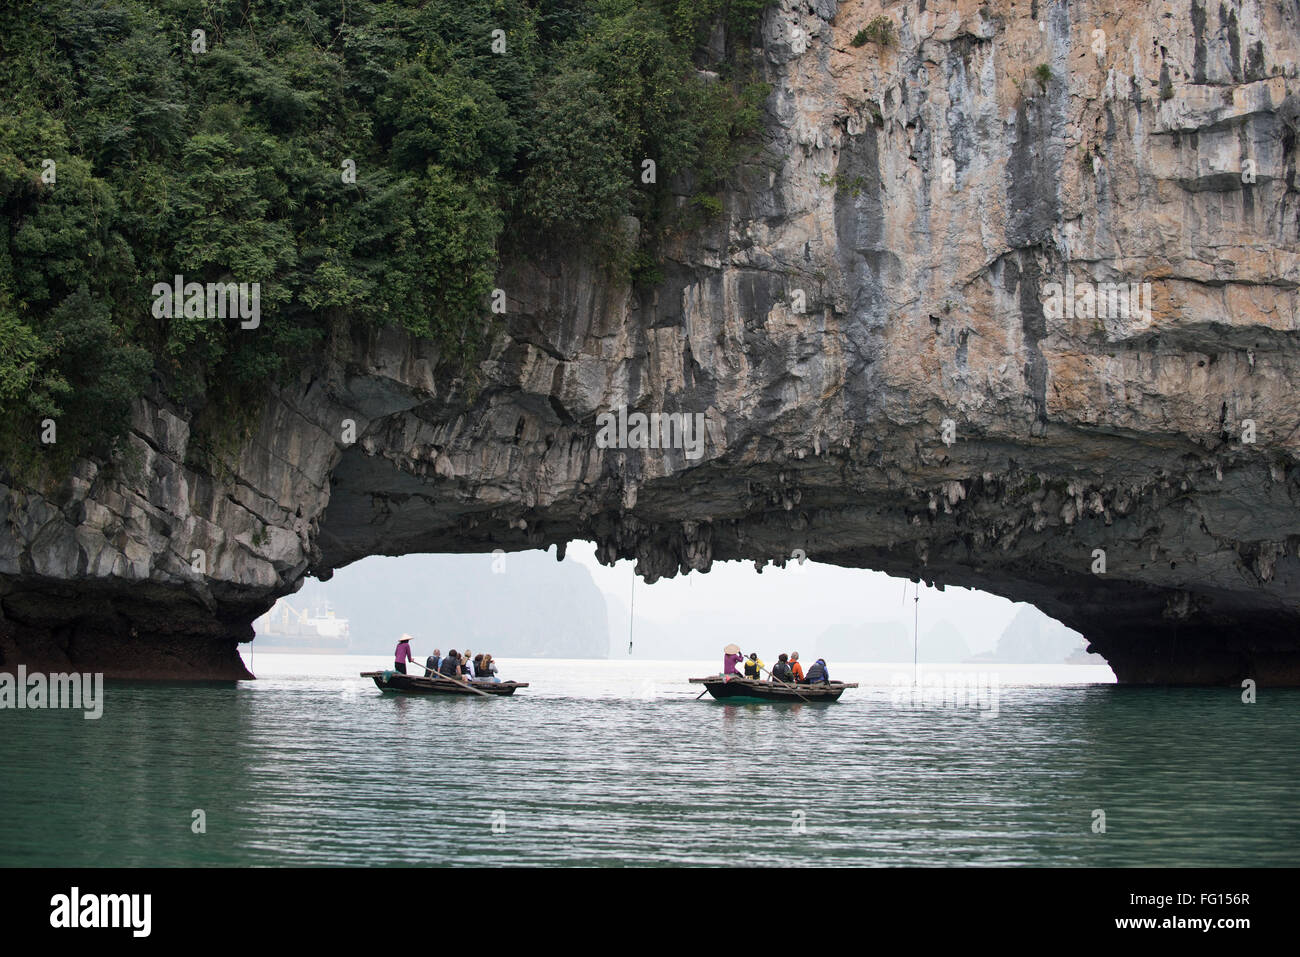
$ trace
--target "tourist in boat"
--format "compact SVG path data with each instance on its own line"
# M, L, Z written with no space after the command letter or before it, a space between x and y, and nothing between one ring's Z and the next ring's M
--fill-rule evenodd
M497 676L498 670L493 657L489 654L483 654L480 665L476 671L479 680L487 680L498 684L501 680Z
M805 678L802 666L799 662L799 656L797 651L790 654L790 664L793 680L797 683L805 683Z
M395 661L394 670L402 674L407 674L406 664L408 661L414 663L415 661L410 646L411 636L408 634L403 634L399 640L395 650Z
M819 658L809 669L807 675L806 684L829 683L829 676L825 661Z
M741 676L738 666L743 659L743 656L738 646L732 645L728 645L724 652L723 676L728 678L732 676Z
M446 657L443 658L440 665L440 672L443 676L455 679L460 678L462 671L460 663L460 659L455 649L451 649Z
M426 675L433 675L438 674L441 660L441 653L439 649L435 649L432 655L429 656L426 661Z
M792 682L793 678L793 672L786 653L780 653L778 661L774 666L771 673L772 680L788 683Z
M468 648L461 656L461 662L462 672L464 677L471 680L476 677L475 664L471 657L472 653Z
M744 666L744 676L750 678L756 679L760 678L765 666L763 662L759 660L756 653L751 653Z

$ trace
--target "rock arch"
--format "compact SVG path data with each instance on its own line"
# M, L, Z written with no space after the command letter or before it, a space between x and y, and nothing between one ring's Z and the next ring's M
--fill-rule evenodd
M617 281L579 250L541 250L502 265L508 310L483 362L457 378L430 347L395 330L353 331L312 357L299 378L272 386L248 429L218 451L199 451L189 412L147 395L136 406L129 467L86 463L43 484L0 476L0 651L5 661L156 675L237 675L236 644L276 597L365 554L534 548L587 538L605 559L634 556L647 580L732 559L782 563L797 548L816 560L987 590L1032 603L1084 633L1125 682L1300 684L1300 279L1296 77L1281 68L1243 83L1184 19L1099 12L1093 21L1143 50L1163 47L1211 64L1199 82L1160 88L1160 66L1115 47L1114 62L1065 66L1074 27L1063 15L1040 27L1024 17L900 25L898 46L885 57L848 41L879 9L866 2L788 6L809 41L802 51L767 35L768 119L763 151L735 174L718 218L664 248L663 282L651 290ZM618 408L705 415L706 453L692 462L678 449L598 449L596 416ZM1151 283L1150 308L1117 315L1043 308L1048 284ZM1300 62L1300 34L1276 6L1255 26L1264 65ZM1044 42L1051 48L1050 83L1001 82ZM1250 183L1219 167L1244 149L1255 163ZM841 123L889 94L889 116Z

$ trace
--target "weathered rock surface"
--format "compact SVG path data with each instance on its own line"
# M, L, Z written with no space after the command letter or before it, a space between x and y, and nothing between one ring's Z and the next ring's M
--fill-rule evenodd
M652 291L624 287L569 250L505 267L506 325L471 384L440 381L432 348L393 331L334 345L311 372L271 393L254 426L218 463L194 464L187 414L142 398L131 440L135 462L106 473L86 462L56 489L0 488L0 649L6 666L68 664L122 674L233 675L250 619L301 581L370 554L531 548L590 538L606 560L634 556L648 581L736 558L781 564L798 548L812 559L993 591L1037 606L1085 634L1125 682L1300 684L1300 196L1296 176L1300 99L1300 2L903 2L783 2L764 19L762 54L772 90L763 152L733 178L721 218L670 250L663 283ZM681 449L598 449L596 415L620 407L707 415L705 456L691 462ZM1075 282L1151 283L1150 308L1104 318L1044 306L1045 292L1068 276ZM854 34L880 15L893 21L895 42L852 46ZM344 445L346 419L355 421L358 441Z

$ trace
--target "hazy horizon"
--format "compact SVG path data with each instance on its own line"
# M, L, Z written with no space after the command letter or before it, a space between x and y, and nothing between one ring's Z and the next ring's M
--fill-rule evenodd
M1035 661L1035 643L1049 635L1056 646L1085 645L1081 637L1029 605L973 589L949 587L942 591L878 572L809 562L756 570L752 562L716 562L708 573L694 572L652 584L633 580L633 559L601 566L591 542L571 542L563 562L555 562L555 549L493 554L375 556L339 569L329 582L314 581L286 601L295 606L324 598L351 620L352 653L378 652L404 630L427 642L438 634L475 635L475 647L493 642L501 656L564 657L564 648L535 636L571 632L578 622L587 638L576 639L587 657L709 661L732 641L773 661L780 651L864 661L950 661L993 654L1017 615L1026 638L1000 650L1003 662L1010 647L1022 649L1028 661ZM533 636L528 653L509 647L525 627Z

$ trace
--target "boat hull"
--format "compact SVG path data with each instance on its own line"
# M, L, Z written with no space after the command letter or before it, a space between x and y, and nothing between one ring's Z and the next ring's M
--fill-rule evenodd
M836 702L847 688L857 687L857 683L842 683L783 685L778 683L744 678L731 678L725 681L720 675L708 678L691 678L691 683L702 684L714 699L737 703L746 702Z
M462 683L446 679L439 679L410 675L390 671L362 672L361 677L370 677L379 689L386 693L428 695L457 695L477 697L475 690L491 696L510 696L519 688L528 687L528 683L508 682L473 682L473 691Z

